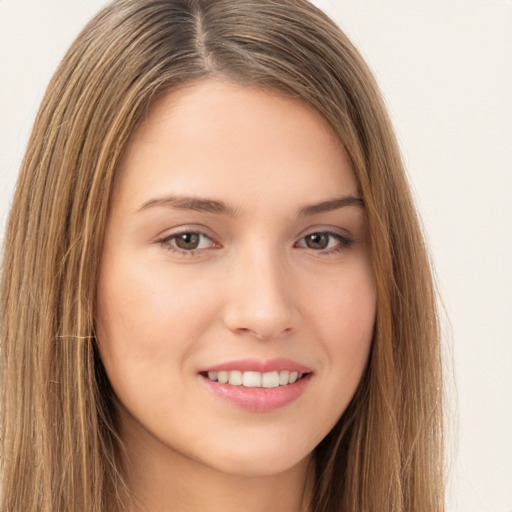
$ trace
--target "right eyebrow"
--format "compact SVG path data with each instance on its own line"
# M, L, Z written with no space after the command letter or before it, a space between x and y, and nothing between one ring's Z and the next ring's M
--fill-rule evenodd
M140 212L155 207L168 207L181 210L188 210L233 216L237 216L237 211L223 202L213 199L184 196L168 195L170 196L159 197L151 199L143 204L137 211Z

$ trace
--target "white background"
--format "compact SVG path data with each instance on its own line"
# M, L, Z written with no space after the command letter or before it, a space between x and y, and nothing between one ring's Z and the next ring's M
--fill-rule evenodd
M403 151L414 191L423 219L437 271L440 292L446 313L444 328L448 362L453 353L455 379L449 376L448 459L450 465L449 512L512 512L512 43L512 0L328 0L315 2L332 15L352 39L372 67L383 90ZM0 0L0 227L5 221L18 169L33 119L49 78L75 35L105 1L99 0Z

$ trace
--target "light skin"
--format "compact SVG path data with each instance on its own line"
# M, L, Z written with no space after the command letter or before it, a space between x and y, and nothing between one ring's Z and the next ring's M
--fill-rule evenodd
M218 80L208 80L171 92L155 104L130 141L115 184L105 238L98 287L97 334L101 356L118 401L120 434L125 446L126 479L138 500L150 512L173 510L220 512L306 511L311 492L313 450L337 422L353 396L367 362L375 320L376 294L367 240L364 210L347 155L324 120L313 108L274 92L267 92ZM309 369L303 390L290 402L269 410L248 410L212 391L214 384L204 374L212 366L250 359L260 364L284 357Z

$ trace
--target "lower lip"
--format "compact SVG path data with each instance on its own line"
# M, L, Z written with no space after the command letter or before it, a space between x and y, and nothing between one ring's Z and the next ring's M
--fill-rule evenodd
M236 386L212 381L205 377L201 377L209 388L214 393L221 398L243 409L254 412L269 412L284 407L300 397L308 385L311 378L311 373L292 384L271 388Z

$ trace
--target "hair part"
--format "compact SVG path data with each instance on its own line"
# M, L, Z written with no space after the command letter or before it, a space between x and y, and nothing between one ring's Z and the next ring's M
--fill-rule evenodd
M375 333L369 362L355 397L336 426L316 449L316 483L312 511L443 512L441 358L434 291L428 258L392 127L373 77L353 45L327 16L304 0L149 0L119 0L106 7L88 24L70 48L51 81L37 117L21 169L5 239L1 305L2 410L1 435L3 490L0 509L11 512L103 511L127 501L129 491L124 483L112 390L98 355L94 336L97 275L110 197L120 160L134 130L145 117L154 101L173 89L210 77L230 80L247 86L275 90L308 103L324 116L347 151L366 209L378 299Z

